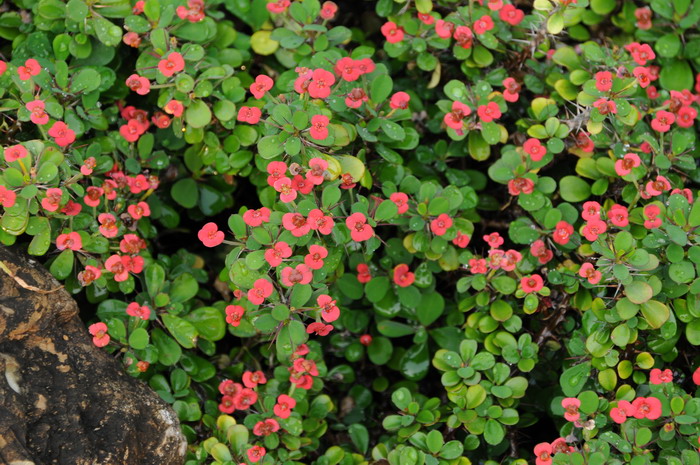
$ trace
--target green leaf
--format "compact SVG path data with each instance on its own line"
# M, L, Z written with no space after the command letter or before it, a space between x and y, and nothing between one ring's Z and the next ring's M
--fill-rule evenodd
M693 77L694 76L689 64L685 61L676 60L662 67L659 78L660 82L664 89L681 91L684 89L688 89L692 88L694 80Z
M148 344L150 339L149 334L147 330L143 328L136 328L130 335L128 340L129 346L136 350L140 350L146 348Z
M375 221L379 222L388 220L394 218L398 213L398 208L394 202L390 200L384 200L379 206L375 212L374 217Z
M206 126L211 122L212 116L211 108L202 100L194 100L187 108L185 114L185 120L192 128L202 128Z
M154 344L158 351L158 362L166 366L171 366L178 362L182 355L182 350L179 344L160 329L158 327L152 331L151 335Z
M382 74L373 79L371 84L370 91L370 97L373 102L378 103L384 102L388 98L391 93L393 89L393 82L391 77L386 74Z
M587 182L577 176L564 176L560 182L560 190L561 196L565 201L575 203L584 201L590 196L591 192L590 187Z
M492 445L496 445L500 444L503 440L505 436L505 430L501 424L497 421L493 419L488 419L485 426L484 431L484 438L487 443Z
M655 300L649 300L648 302L644 302L641 306L642 313L645 319L653 329L658 329L667 321L670 315L670 309L664 304Z
M679 38L676 34L670 33L659 38L655 45L656 52L663 57L673 57L677 55L680 50L681 46L681 42Z
M184 318L193 325L199 335L204 339L210 341L217 341L223 338L226 332L226 324L224 316L221 311L213 307L201 307L191 312Z
M431 292L422 295L420 304L417 309L417 314L419 322L424 326L429 326L441 316L444 310L445 304L444 299L441 294L435 292Z
M406 134L402 126L388 119L382 118L380 122L383 132L390 138L394 140L400 141L405 140Z
M188 273L184 273L172 281L169 294L172 302L180 303L185 302L193 298L197 293L199 289L199 285L193 276Z
M367 354L371 362L375 365L383 365L389 362L393 353L393 346L391 342L388 338L381 336L373 337L372 343L367 348Z
M52 275L57 279L62 280L67 278L71 273L73 269L74 257L74 252L70 249L64 249L58 256L51 264L49 269Z
M653 295L653 290L650 285L645 282L638 280L636 280L631 283L625 286L625 294L630 301L636 304L641 304L649 300Z
M181 346L187 348L194 348L195 346L198 333L196 329L193 325L181 318L170 314L164 314L161 318L166 327Z
M192 208L196 206L199 198L199 194L197 184L193 178L185 178L176 182L171 188L171 196L177 203L186 208Z
M99 72L91 68L83 68L71 77L70 91L74 93L89 93L99 88L101 83L101 76Z
M586 362L566 369L562 374L560 378L560 383L563 393L568 397L575 397L581 390L590 376L591 366L590 362Z
M417 381L424 378L427 374L430 366L428 349L427 344L418 344L414 345L406 351L400 362L400 371L406 379L413 381Z
M163 268L157 263L153 263L145 268L144 275L149 296L153 298L160 292L163 286L165 279L165 272Z
M354 423L348 428L348 432L353 443L358 450L362 454L366 454L369 444L369 433L367 429L364 425L358 423Z

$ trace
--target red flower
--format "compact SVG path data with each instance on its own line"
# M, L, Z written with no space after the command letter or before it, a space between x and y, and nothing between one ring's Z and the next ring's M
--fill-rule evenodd
M309 284L313 277L312 271L305 264L298 264L295 268L287 267L281 271L281 283L287 287L291 287L296 284Z
M601 234L605 233L607 229L607 225L604 221L596 219L592 219L586 224L582 230L582 233L588 241L595 241Z
M22 145L18 144L5 148L4 152L5 162L9 163L13 162L19 159L24 159L28 154L28 150Z
M656 420L662 415L662 406L660 400L654 397L637 397L632 403L632 405L635 409L633 416L638 419L646 418L650 420Z
M311 119L311 124L310 133L311 137L317 140L325 140L328 136L328 130L329 118L324 115L314 115Z
M85 176L89 176L93 171L96 165L96 161L94 157L88 157L84 162L80 169L81 173Z
M344 173L342 174L341 175L341 183L340 188L345 189L351 189L355 187L356 185L356 181L355 181L350 173Z
M604 98L600 98L593 103L593 106L598 110L601 115L606 115L610 113L615 115L617 112L617 108L615 102L611 100Z
M49 120L49 116L45 111L45 103L40 100L34 100L26 104L26 109L31 112L30 118L33 123L38 125L42 125L47 124Z
M471 108L463 103L458 101L454 101L452 105L451 111L445 115L443 120L445 124L449 127L453 129L458 130L462 129L463 125L463 119L471 114Z
M521 286L522 290L526 293L532 293L537 292L542 289L544 284L543 279L540 275L536 274L521 278Z
M6 72L7 68L7 63L1 60L0 61L0 76L1 76Z
M237 121L246 122L250 124L254 124L258 123L261 117L262 113L261 109L257 107L252 107L242 106L239 110L237 117Z
M184 106L180 101L176 100L171 100L165 105L164 109L167 113L172 115L175 117L180 117L184 110Z
M697 367L692 376L692 379L695 385L700 385L700 367Z
M178 73L184 69L185 63L183 58L181 54L177 52L172 52L165 58L160 60L158 64L158 69L163 75L170 78L173 74Z
M650 8L646 7L642 8L637 8L635 11L635 16L637 20L636 25L638 29L643 30L649 30L652 26L652 12Z
M218 407L221 412L228 414L232 413L236 410L234 402L234 397L226 395L222 397L221 402Z
M402 41L404 37L404 31L402 27L397 26L397 24L390 21L381 26L381 32L389 43L396 43Z
M652 196L658 196L671 189L671 185L667 178L663 177L665 176L658 175L655 181L650 181L646 184L645 189L648 194Z
M595 147L594 143L586 132L581 131L576 134L576 146L585 152L590 153L594 151Z
M612 408L610 412L610 416L613 421L618 424L624 423L628 417L635 415L636 409L629 401L622 400L617 403L617 407Z
M633 153L628 153L624 155L623 159L617 160L615 163L615 169L616 173L620 176L624 176L630 174L633 168L640 166L641 162L639 156Z
M273 161L268 164L266 170L269 175L267 179L268 185L274 186L275 182L285 176L287 169L287 165L283 162L277 161Z
M314 184L300 175L298 174L294 176L291 182L291 188L300 193L307 195L313 190Z
M82 286L86 286L90 284L101 277L101 270L93 266L87 265L85 268L85 270L78 273L78 280Z
M534 453L536 457L536 465L550 465L552 462L552 458L553 452L551 444L544 442L536 445L534 449Z
M646 65L648 61L653 60L656 56L653 50L648 44L643 44L633 43L626 46L625 47L632 55L634 61L638 64L642 66Z
M71 232L66 234L61 234L57 237L56 242L57 248L60 250L69 249L75 251L79 251L82 247L82 240L80 235L76 232Z
M662 223L662 219L658 217L660 214L660 208L656 205L648 205L644 207L644 215L645 219L644 223L644 227L648 229L652 229L660 227Z
M491 17L487 15L485 15L475 21L473 27L475 33L480 35L493 29L494 27L494 23Z
M294 187L292 180L286 177L283 177L276 180L273 187L274 187L276 191L280 193L280 200L285 203L289 203L296 199L297 195L297 191Z
M418 19L426 25L430 25L434 24L435 20L435 17L428 13L418 13L417 15Z
M218 387L219 392L223 395L233 397L241 391L243 387L240 383L235 383L231 380L227 379L221 382Z
M260 99L274 86L274 82L269 76L265 75L258 75L253 83L251 84L250 89L251 92L256 99Z
M457 235L452 241L452 243L458 247L462 248L466 248L469 244L471 237L465 234L464 235L461 231L457 231Z
M138 0L135 4L132 9L132 14L135 15L139 15L139 14L143 13L143 9L145 5L145 1L143 0Z
M257 393L253 390L248 388L243 388L234 398L234 404L237 410L246 410L256 403L258 399Z
M49 188L46 193L46 197L42 199L41 204L44 209L50 212L53 212L57 210L61 201L63 193L62 189L56 188Z
M245 311L244 307L237 305L229 305L225 307L226 321L234 327L238 327L241 319L244 315Z
M322 269L324 263L323 259L328 256L328 252L326 248L322 246L314 244L309 247L309 254L306 255L304 261L305 265L314 270Z
M689 106L685 106L680 109L676 115L676 124L680 127L685 128L689 128L694 125L694 121L698 114L696 109Z
M320 13L321 18L325 20L329 20L333 18L337 12L338 6L334 2L330 1L325 1L322 5Z
M133 302L128 305L126 309L126 313L130 316L139 318L143 320L148 320L151 312L149 307L145 305L141 306L137 302Z
M128 277L129 272L127 268L123 259L124 258L129 258L117 255L112 255L106 260L105 265L106 270L114 274L114 281L120 282L125 281Z
M362 345L367 347L367 346L371 345L373 339L371 335L369 334L362 334L364 335L360 336L359 340Z
M283 227L287 230L291 232L294 237L301 237L308 233L311 229L311 226L307 220L302 214L298 213L290 213L292 212L283 214L282 221Z
M146 217L150 216L151 212L148 203L141 201L134 205L128 205L127 210L129 214L133 219L138 220L142 218L142 217Z
M306 330L308 334L315 334L319 336L326 336L335 328L331 325L327 325L321 322L314 322L309 324Z
M524 150L530 157L534 162L538 162L546 155L547 151L545 146L543 146L539 140L534 138L530 138L524 143L523 148Z
M362 74L357 66L357 62L349 57L343 57L338 61L334 67L335 73L339 75L344 80L348 82L353 82L357 80Z
M122 40L125 44L134 48L138 48L141 43L142 40L138 33L132 31L124 34Z
M31 79L31 77L40 74L41 68L37 60L31 58L26 60L24 66L18 66L17 70L20 80L24 80L23 81Z
M321 311L321 316L323 320L329 323L334 321L338 319L340 315L340 310L336 305L336 301L332 299L329 295L323 294L317 298L317 304Z
M89 326L89 333L93 336L92 340L94 345L98 347L103 347L107 345L110 341L110 337L107 333L108 329L105 323L99 322L93 324Z
M601 206L598 202L592 201L588 201L583 204L582 216L584 220L589 221L593 219L600 219Z
M271 1L267 3L266 7L268 11L275 14L279 14L285 12L290 5L290 0L279 0L275 1Z
M611 90L613 82L612 81L613 76L611 72L607 71L601 71L596 73L594 77L596 81L596 88L601 92L607 92Z
M466 26L459 26L455 28L453 36L458 45L465 49L470 49L473 44L473 34L470 28Z
M675 121L675 116L673 113L661 110L656 113L654 118L651 123L651 127L655 130L663 133L669 131L671 126Z
M8 189L4 186L0 186L0 205L7 209L7 208L11 208L15 204L16 200L16 195L14 191ZM42 203L43 206L43 200Z
M524 18L524 12L511 4L505 4L499 12L499 16L501 20L513 26L518 25Z
M522 193L527 194L531 194L534 190L535 183L530 178L519 177L514 179L509 180L508 185L508 190L510 195L516 196Z
M445 234L449 228L453 226L453 221L451 217L444 213L438 216L438 217L431 221L430 226L431 231L437 236L441 236Z
M139 76L138 74L132 74L127 78L126 83L127 87L128 87L139 95L147 95L150 91L150 82L147 78Z
M284 394L278 396L276 405L273 408L274 414L283 419L289 418L291 411L296 405L296 400L289 396Z
M93 207L97 207L100 203L100 199L104 194L104 189L94 186L89 186L86 190L86 194L83 198L83 200L87 206Z
M271 212L269 208L265 207L261 207L260 209L250 209L246 211L243 215L243 219L245 223L249 226L253 227L257 227L261 225L270 221L270 216Z
M324 99L330 96L331 88L335 81L335 76L330 72L324 69L315 69L312 74L312 79L308 86L309 95L313 98L317 98ZM312 119L312 125L313 123L313 117Z
M395 109L407 109L410 101L410 96L405 92L397 92L392 95L390 102L390 108Z
M245 371L242 377L243 384L248 388L255 388L259 384L266 384L267 380L263 372L259 371L252 372L250 371Z
M579 276L588 279L589 283L594 285L600 282L602 277L601 272L595 269L592 263L587 262L582 265L579 271Z
M640 66L641 67L635 67L633 71L634 76L636 77L639 84L642 88L647 88L651 82L651 75L648 69Z
M100 224L99 231L104 237L108 238L112 238L117 236L118 232L118 227L115 216L111 214L107 213L103 213L98 215L98 220Z
M574 422L580 418L580 414L578 410L581 403L579 399L575 398L564 398L561 404L565 411L564 416L567 421Z
M272 284L266 278L261 278L256 280L253 288L249 290L247 296L249 301L255 305L259 305L263 303L266 298L272 295L274 288Z
M312 158L309 162L309 169L305 175L306 179L313 183L315 185L321 185L324 180L324 176L328 167L328 162L321 158Z
M279 423L274 419L266 419L256 423L253 429L253 433L257 436L268 436L273 433L279 431Z
M504 244L504 240L497 231L489 234L482 237L485 242L487 242L491 249L492 248L497 248Z
M145 241L137 236L133 234L125 234L123 238L120 242L120 249L122 253L135 255L147 247Z
M395 192L390 195L389 200L395 203L398 209L398 214L402 214L408 211L409 207L408 202L408 198L407 194L400 192Z
M399 264L394 268L393 275L393 280L395 284L401 287L407 287L411 285L415 281L415 277L414 273L409 271L409 268L407 264Z
M573 226L568 223L564 221L559 221L555 227L553 234L553 239L557 244L564 245L568 243L570 239L570 237L574 232Z
M135 119L131 119L125 124L120 127L119 131L121 136L128 142L132 143L137 141L141 135L145 132L142 125Z
M357 277L358 281L363 284L369 282L372 278L368 265L363 263L357 264L356 270L358 274Z
M358 109L362 104L362 103L367 101L368 97L365 91L361 88L353 88L346 96L345 100L345 104L350 108Z
M68 127L63 121L59 121L54 123L48 131L48 135L54 138L56 144L62 147L68 146L76 140L75 132Z
M477 113L480 119L484 122L490 122L501 117L502 114L498 105L496 102L490 102L486 105L480 105L477 109Z
M502 83L505 88L503 95L505 100L509 102L517 102L519 98L519 93L521 90L521 86L513 77L509 77L504 79Z
M472 274L483 274L487 273L486 260L482 258L480 259L470 259L468 263L468 267Z
M673 372L669 369L661 370L657 368L653 368L650 373L650 383L655 385L667 383L673 383Z
M346 225L350 231L352 240L359 242L367 240L374 236L374 230L367 222L367 218L363 213L357 212L349 216L346 220Z
M613 225L621 228L626 227L629 223L628 217L629 213L626 207L622 205L618 204L614 204L610 209L607 214L608 218Z
M439 19L435 24L435 31L438 36L443 39L447 39L451 37L455 28L455 24Z
M537 240L531 244L530 252L534 257L538 258L539 264L545 264L549 262L553 257L553 252L546 248L545 242L541 240Z
M198 237L201 242L207 247L214 247L220 245L224 240L225 236L223 232L218 230L218 226L213 222L209 222L202 227L198 233Z

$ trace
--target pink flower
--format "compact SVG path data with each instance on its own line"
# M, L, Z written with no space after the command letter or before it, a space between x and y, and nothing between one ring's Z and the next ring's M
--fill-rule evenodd
M158 66L159 71L166 77L171 77L173 74L178 73L183 70L185 65L184 60L181 54L177 52L171 52L167 57L159 61Z
M321 158L312 158L309 162L309 169L306 173L306 179L313 183L315 185L321 185L324 181L324 176L328 167L328 162Z
M415 274L409 271L409 268L407 264L399 264L394 268L393 275L393 279L394 283L400 287L407 287L414 283L415 279Z
M608 218L613 225L621 228L628 226L629 222L628 217L629 217L629 213L626 207L622 205L618 204L614 204L610 209L607 214Z
M591 241L595 241L601 234L605 233L607 229L607 225L604 221L597 219L589 220L582 230L582 233L587 240Z
M693 126L698 113L693 107L688 106L684 106L677 112L676 117L676 124L680 127L685 128L689 128Z
M700 385L700 367L699 367L697 368L696 368L692 376L693 383L696 385Z
M451 37L454 31L455 27L454 23L447 22L441 19L435 23L435 31L438 36L443 39L447 39Z
M243 219L245 223L249 226L253 227L257 227L261 225L270 221L270 216L271 212L269 208L265 207L261 207L260 209L250 209L246 211L243 215Z
M38 125L42 125L47 124L49 120L49 116L45 111L45 103L40 100L34 100L26 104L26 108L30 113L30 118L33 123Z
M249 301L255 305L259 305L263 303L266 298L273 294L274 288L272 284L266 278L261 278L256 280L253 288L249 290L247 296Z
M207 247L215 247L221 244L224 240L225 236L223 232L218 230L218 226L213 222L209 222L202 227L198 233L198 237L201 242Z
M147 95L150 91L150 82L147 78L139 76L138 74L132 74L127 78L126 83L127 87L131 90L135 92L139 95Z
M391 194L389 200L395 203L398 209L398 214L402 214L409 210L408 199L409 201L407 194L400 192L396 192Z
M601 206L598 202L594 201L588 201L583 204L582 216L584 220L589 221L593 219L599 219L601 211Z
M660 110L655 114L655 118L652 120L651 125L652 129L663 133L669 131L671 126L675 121L675 115L669 111Z
M129 271L125 264L126 264L124 258L128 258L127 256L111 255L105 262L105 269L113 274L115 282L120 282L124 281L128 279Z
M574 232L573 226L565 221L559 221L555 227L553 234L553 240L558 244L562 245L566 245L570 241L570 237Z
M651 204L644 207L644 215L645 219L644 223L644 227L648 229L652 229L660 227L662 223L662 220L659 216L661 211L658 205Z
M523 148L524 150L530 157L534 162L538 162L546 155L547 151L545 146L543 146L539 140L534 138L530 138L524 143Z
M593 152L595 148L594 142L590 138L588 133L581 131L576 134L576 146L583 151L589 153Z
M362 74L357 66L358 62L349 57L343 57L338 61L334 67L334 70L336 74L340 75L343 80L349 82L353 82L357 80Z
M477 113L480 119L484 122L490 122L501 117L502 114L498 105L496 102L490 102L486 105L480 105L477 109Z
M273 161L268 164L266 169L268 174L267 181L268 185L274 186L275 182L280 179L286 176L287 166L284 162L277 161Z
M93 171L96 165L96 161L94 157L88 157L81 166L80 169L81 174L85 176L89 176Z
M267 10L271 13L278 14L282 13L286 11L290 5L290 0L278 0L276 1L272 1L268 2L266 6Z
M538 262L541 264L545 264L549 262L553 257L553 252L546 248L545 242L541 240L537 240L532 243L530 248L530 252L534 257L538 258Z
M474 258L469 260L468 265L469 269L472 274L485 274L487 271L486 260L482 258L478 259Z
M635 67L632 74L636 77L639 84L642 88L646 88L650 85L651 81L651 75L648 68L642 67Z
M390 21L381 26L381 31L388 43L396 43L402 41L404 37L404 32L403 28L398 26L396 23Z
M580 414L578 410L581 403L579 399L575 398L564 398L561 404L565 411L564 416L567 421L574 422L580 419Z
M92 207L96 207L100 204L100 200L104 193L104 189L94 186L89 186L86 190L86 194L83 198L83 200L87 206Z
M251 92L256 99L261 99L274 86L274 82L269 76L265 75L258 75L253 83L251 84L250 89Z
M625 47L632 55L634 61L641 66L645 66L647 62L653 60L656 56L654 52L651 47L647 44L639 44L633 43Z
M79 251L82 247L82 240L80 235L76 232L71 232L66 234L61 234L57 237L56 242L57 248L60 250L69 249L75 251Z
M142 218L142 217L146 217L150 216L151 212L148 203L141 201L134 205L134 204L128 206L127 210L129 214L133 219L138 220Z
M98 215L98 220L100 224L99 231L104 237L108 238L112 238L117 236L118 232L118 227L115 216L113 214L103 213Z
M227 323L234 327L238 327L243 316L245 312L245 308L239 305L228 305L225 307L226 321Z
M322 6L320 13L321 18L325 20L329 20L333 18L336 14L338 10L338 5L331 1L325 1Z
M274 414L283 419L289 418L291 411L296 405L296 400L289 396L284 394L278 396L276 405L273 408Z
M5 148L4 153L5 160L7 163L11 163L19 159L23 159L27 157L28 153L27 149L22 145L18 144Z
M273 187L274 187L276 191L280 193L280 200L285 203L289 203L296 199L298 194L292 183L292 180L287 177L283 177L276 180Z
M164 109L166 113L170 114L175 117L180 117L184 111L184 106L180 101L176 100L171 100L165 105Z
M438 216L438 217L431 221L430 226L431 231L437 236L441 236L445 234L450 227L452 227L453 221L451 217L444 213Z
M470 241L471 237L465 234L464 234L460 231L458 231L456 236L452 241L453 244L458 247L462 248L466 248L468 245Z
M311 124L310 133L311 137L317 140L325 140L328 136L328 130L329 118L324 115L314 115L311 119Z
M287 213L283 215L283 227L287 230L291 232L293 236L298 237L304 236L306 234L311 230L311 226L305 217L299 213Z
M368 265L363 263L357 264L356 270L358 274L357 277L358 281L363 284L369 282L372 278L370 270Z
M653 368L650 373L650 383L655 385L667 383L673 383L673 372L669 369L661 370L657 368Z
M252 372L250 371L245 371L242 377L243 385L248 388L254 388L261 384L266 384L267 380L263 372L259 371Z
M305 257L304 261L305 265L314 270L317 270L322 268L324 264L324 259L328 256L328 252L326 248L322 246L314 244L309 247L309 253Z
M265 448L261 446L256 445L251 447L251 448L247 450L247 455L250 462L255 463L259 462L266 454Z
M582 265L579 271L579 276L587 279L589 283L594 285L600 282L602 277L601 272L595 269L592 263L587 262Z
M645 189L648 194L652 196L658 196L671 189L671 185L667 178L663 177L665 176L658 175L656 180L647 182Z
M281 273L281 283L287 287L291 287L296 284L309 284L313 277L312 272L309 267L303 264L298 264L295 268L289 267L284 268Z
M649 30L652 26L652 12L650 8L646 7L642 8L637 8L635 11L635 16L637 20L636 25L638 29L643 30Z
M328 325L324 323L320 322L314 322L309 324L306 330L308 334L315 334L321 336L325 336L329 334L334 328L332 325Z
M410 96L405 92L397 92L392 95L390 102L390 108L395 109L407 109L410 101Z
M504 240L499 233L495 232L483 236L482 239L488 244L490 248L494 249L499 247L504 244Z
M110 337L107 333L108 329L105 323L99 322L93 324L89 326L89 333L93 336L92 340L94 345L98 347L103 347L110 343Z
M662 406L660 400L654 397L637 397L632 403L632 405L635 409L633 416L638 419L646 418L650 420L656 420L662 415Z
M504 99L508 102L517 102L519 98L519 93L521 90L521 86L513 77L509 77L504 79L502 83L505 88L503 95Z
M68 127L64 122L58 121L52 125L52 126L48 131L48 135L54 138L56 144L62 147L68 146L74 142L76 138L75 132Z
M279 423L274 419L269 418L256 423L253 429L253 433L257 436L268 436L273 433L279 431Z
M90 284L101 277L101 270L93 266L87 265L84 270L77 274L78 280L82 286L86 286Z
M360 107L362 103L367 101L368 97L365 91L361 88L353 88L346 96L345 100L345 104L350 108L354 108L356 109Z
M551 465L553 452L551 444L544 442L536 445L534 449L534 453L536 457L535 465Z
M17 70L19 78L24 81L32 78L30 77L40 74L41 68L37 60L31 58L26 60L24 66L18 66Z
M250 124L254 124L258 123L261 117L262 113L261 109L257 107L242 106L239 110L237 117L237 120L241 122L246 122Z
M470 28L466 26L457 26L454 31L453 36L458 45L465 49L470 49L473 44L473 34Z
M313 189L314 185L312 182L298 174L292 179L292 188L297 191L301 193L306 195L310 193Z
M432 25L435 21L435 17L433 16L429 13L418 13L417 16L418 18L423 24L428 25Z
M324 99L330 96L332 86L335 82L335 76L331 72L320 68L313 71L311 84L309 82L308 89L309 95L313 98L317 98ZM313 117L312 119L312 125L313 123Z
M309 212L307 221L310 227L310 229L315 230L324 235L330 235L334 227L334 223L332 217L326 215L319 209L314 209Z
M458 101L454 101L452 105L452 111L448 113L444 116L444 122L447 126L456 130L462 129L463 125L463 119L471 114L471 110L470 107Z
M491 17L487 15L485 15L475 21L473 25L474 31L475 33L480 35L493 29L494 27L494 23Z
M16 199L16 195L14 191L8 189L4 186L0 186L0 206L3 206L5 209L10 208L15 205ZM43 206L43 201L42 204Z
M615 102L606 98L600 98L593 103L593 106L598 110L601 115L613 114L617 114L617 108Z
M346 225L350 231L352 240L359 242L367 240L374 236L374 230L367 222L367 218L363 213L357 212L349 216L346 220Z
M531 194L534 190L535 182L528 178L523 177L519 177L514 179L509 180L508 185L508 190L510 195L516 196L522 193L527 194Z
M524 18L524 12L511 4L506 4L500 9L499 14L499 18L503 21L513 26L518 25Z
M596 86L597 90L603 92L607 92L611 90L613 82L612 81L612 73L608 71L600 71L595 74Z
M61 201L63 193L62 189L56 188L49 188L46 193L46 197L42 199L41 204L46 211L53 212L57 210Z
M640 166L641 162L639 156L633 153L626 153L623 158L615 162L615 167L616 173L620 176L624 176L630 174L631 170L636 167Z
M617 407L612 408L610 412L610 416L613 421L618 424L624 423L628 417L635 415L636 409L629 401L622 400L617 403Z
M317 298L317 304L321 311L321 316L323 320L329 323L334 321L338 319L340 315L340 311L336 304L336 301L332 299L329 295L323 294Z
M151 312L149 307L145 305L140 305L136 302L133 302L128 305L126 309L126 313L130 316L139 318L143 320L148 320Z
M544 284L543 279L538 273L533 275L524 277L520 280L522 290L526 293L532 293L537 292L542 289Z

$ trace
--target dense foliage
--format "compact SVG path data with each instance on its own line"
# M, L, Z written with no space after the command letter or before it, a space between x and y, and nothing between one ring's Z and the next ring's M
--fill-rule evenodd
M700 357L700 201L696 121L700 86L700 0L560 0L510 1L391 0L339 2L312 0L13 0L0 8L0 241L35 254L82 304L94 343L120 358L129 374L141 378L175 408L189 442L188 465L216 463L351 465L585 464L698 465Z

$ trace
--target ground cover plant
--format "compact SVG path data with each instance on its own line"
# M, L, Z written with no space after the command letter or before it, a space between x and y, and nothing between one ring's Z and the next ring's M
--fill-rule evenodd
M700 374L700 200L696 123L700 83L700 0L371 1L265 0L13 0L0 8L0 241L36 255L80 302L93 343L119 358L128 373L143 380L176 410L189 443L187 464L461 465L476 464L699 464Z

